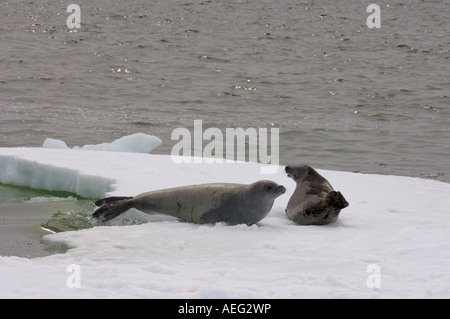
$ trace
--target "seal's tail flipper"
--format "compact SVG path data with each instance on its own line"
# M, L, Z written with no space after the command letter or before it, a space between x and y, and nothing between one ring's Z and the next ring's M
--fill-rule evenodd
M93 216L102 220L103 221L107 221L114 218L128 210L133 207L129 200L133 197L112 197L106 198L95 202L96 206L100 206L93 214Z
M337 209L342 209L348 206L349 206L349 204L344 197L340 192L332 191L327 195L326 200L329 205L336 208Z
M131 199L133 197L110 197L102 199L96 201L95 204L98 208L99 207L103 205L108 204L121 200L127 199Z

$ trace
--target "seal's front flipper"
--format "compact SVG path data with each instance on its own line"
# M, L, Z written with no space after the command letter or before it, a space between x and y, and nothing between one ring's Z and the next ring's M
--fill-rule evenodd
M101 206L93 213L93 217L99 218L104 222L112 219L134 207L130 202L131 197L129 197L119 200L111 201L107 201ZM97 201L96 204L97 206Z

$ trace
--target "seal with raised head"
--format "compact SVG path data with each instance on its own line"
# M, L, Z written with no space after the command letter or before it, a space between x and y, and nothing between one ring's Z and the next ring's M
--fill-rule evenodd
M288 176L292 178L297 184L296 188L289 201L285 211L289 219L301 225L323 225L335 222L338 218L341 210L349 205L342 194L334 190L330 183L315 170L312 167L305 165L299 166L286 166L285 170Z
M132 208L150 214L160 214L173 216L184 221L203 224L210 223L225 222L231 225L243 224L252 225L263 219L270 211L276 198L285 193L286 189L281 185L271 181L258 181L251 184L243 184L221 183L192 185L148 192L132 197L111 197L95 201L96 206L101 206L94 212L93 216L105 221L109 220Z

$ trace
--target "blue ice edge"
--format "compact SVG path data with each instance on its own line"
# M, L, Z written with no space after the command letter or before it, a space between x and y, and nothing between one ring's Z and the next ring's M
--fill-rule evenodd
M32 160L19 158L13 155L0 155L0 182L4 184L27 187L51 191L61 191L73 193L81 197L95 199L105 197L106 193L112 191L112 185L118 181L109 178L84 174L75 169L59 167L53 165L40 163Z

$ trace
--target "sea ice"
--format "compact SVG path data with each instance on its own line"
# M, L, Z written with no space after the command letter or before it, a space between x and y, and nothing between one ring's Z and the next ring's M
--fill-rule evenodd
M257 225L200 225L180 222L169 218L149 216L147 224L123 225L119 217L103 226L48 235L43 239L51 243L64 243L71 247L66 253L38 258L0 257L0 298L281 298L450 298L450 292L450 210L450 184L424 179L394 176L371 175L323 170L318 171L349 200L350 206L341 211L340 219L334 224L323 226L299 226L287 219L284 212L288 200L295 188L295 183L286 177L281 167L274 175L260 175L260 163L175 164L170 155L159 155L95 151L85 152L67 149L27 148L0 148L0 182L52 190L63 190L89 198L99 198L103 196L132 196L146 191L192 184L216 182L250 183L260 179L269 179L285 186L288 192L277 199L270 214ZM139 212L130 209L126 216L137 216Z
M79 150L95 150L100 151L123 152L145 153L149 153L157 147L161 145L162 141L158 137L141 133L138 133L120 138L110 143L105 143L94 145L85 145L81 147L75 147L72 149ZM64 149L70 149L65 142L57 139L47 138L43 144L43 148Z

